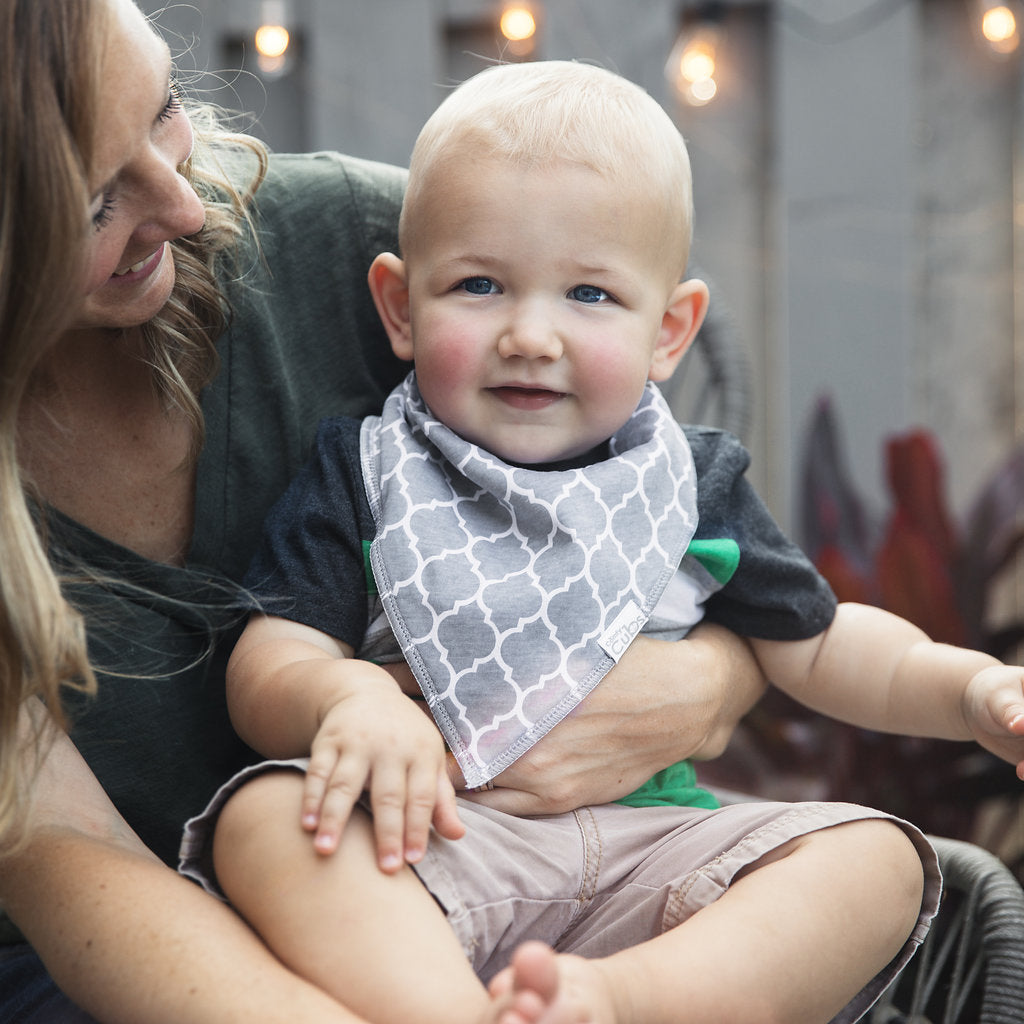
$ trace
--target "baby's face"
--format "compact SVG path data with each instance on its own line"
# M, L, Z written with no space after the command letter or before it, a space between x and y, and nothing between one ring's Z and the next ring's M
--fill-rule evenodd
M668 299L678 278L668 252L670 241L654 206L633 190L612 183L588 168L567 163L524 170L500 159L467 160L464 153L433 173L416 210L415 242L405 255L414 353L419 387L428 405L453 431L513 463L537 463L569 459L586 453L618 430L636 407L648 378Z

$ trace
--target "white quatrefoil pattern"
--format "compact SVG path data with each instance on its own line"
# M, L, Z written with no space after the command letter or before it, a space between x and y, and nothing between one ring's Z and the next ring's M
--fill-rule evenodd
M387 616L430 708L472 788L493 778L556 724L592 690L643 625L681 561L696 527L696 480L689 445L658 390L650 383L632 419L612 438L609 459L580 469L543 471L511 466L459 437L430 415L411 376L389 398L381 416L365 424L361 440L364 480L378 529L369 558Z

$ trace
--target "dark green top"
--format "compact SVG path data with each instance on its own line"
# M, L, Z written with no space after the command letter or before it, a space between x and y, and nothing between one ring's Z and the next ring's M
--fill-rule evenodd
M365 284L368 267L378 251L397 251L397 221L405 178L402 170L332 154L272 157L269 176L257 194L256 213L263 260L249 247L241 256L244 281L225 285L235 317L218 344L222 363L216 380L202 396L208 437L199 463L194 539L185 569L153 563L54 513L50 526L51 550L58 564L81 564L108 580L77 583L68 589L73 602L87 613L91 657L100 672L97 698L70 701L74 740L120 812L162 860L175 866L183 822L203 808L217 786L253 755L234 737L225 710L223 669L247 610L238 586L257 543L265 514L306 458L319 420L329 414L363 415L377 410L408 367L394 359Z

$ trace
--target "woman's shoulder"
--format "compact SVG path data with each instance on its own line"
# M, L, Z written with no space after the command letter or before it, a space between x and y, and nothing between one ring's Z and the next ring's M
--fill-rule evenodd
M306 272L301 254L314 253L319 261L327 250L333 260L355 260L361 282L371 261L380 251L395 251L397 244L397 226L404 193L406 171L394 166L332 152L304 154L271 154L264 179L256 192L252 210L264 256L274 268L274 277Z
M385 209L390 218L401 205L407 176L405 169L396 166L331 151L301 154L270 154L266 177L257 194L257 206L262 207L269 201L286 201L290 206L299 203L314 211L331 214L319 204L331 203L334 210L357 209L364 211L378 207Z

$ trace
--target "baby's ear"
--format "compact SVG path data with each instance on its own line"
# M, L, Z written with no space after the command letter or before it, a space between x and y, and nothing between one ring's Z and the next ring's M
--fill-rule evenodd
M368 273L368 284L379 315L389 338L394 353L399 359L413 360L413 350L410 315L409 295L404 262L393 253L382 253L375 258Z
M676 369L681 359L695 338L707 312L709 297L708 289L705 283L696 279L690 279L675 286L670 296L656 343L648 378L656 383L668 380Z

